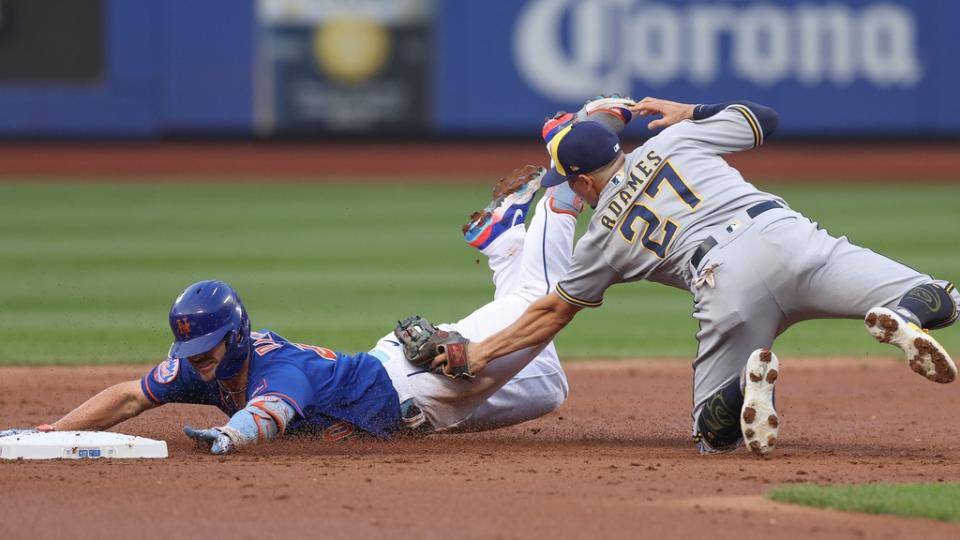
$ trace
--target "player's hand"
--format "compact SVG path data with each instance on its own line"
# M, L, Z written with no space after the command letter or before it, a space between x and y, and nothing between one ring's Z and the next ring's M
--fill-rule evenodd
M466 343L466 355L469 360L469 369L471 377L474 377L484 369L489 360L480 354L478 344L473 342ZM444 352L435 357L430 366L432 370L442 369L447 361L447 356Z
M0 437L4 437L11 436L28 434L40 432L45 432L54 431L53 427L47 424L43 424L32 428L14 428L0 431Z
M187 436L201 444L209 445L211 453L217 455L224 455L233 453L236 449L232 439L219 429L215 428L203 429L196 429L189 426L184 426L184 432Z
M35 433L39 430L32 428L13 428L9 429L0 431L0 438L10 436L22 435L26 434Z
M674 102L650 97L646 97L630 108L632 113L645 116L661 116L661 118L649 122L647 126L649 130L654 130L668 127L684 120L692 119L695 105Z

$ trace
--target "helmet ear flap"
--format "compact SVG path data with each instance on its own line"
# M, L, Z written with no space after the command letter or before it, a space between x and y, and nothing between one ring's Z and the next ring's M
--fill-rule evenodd
M238 343L238 334L236 330L230 330L226 335L226 341L227 351L231 351L236 350Z
M249 343L251 326L249 319L244 317L239 329L233 331L235 342L238 349L245 348L248 343Z
M217 369L216 374L217 378L228 378L234 376L240 369L243 365L243 361L247 358L247 352L249 341L249 331L243 331L242 327L238 330L231 330L225 336L225 340L226 350L223 359Z

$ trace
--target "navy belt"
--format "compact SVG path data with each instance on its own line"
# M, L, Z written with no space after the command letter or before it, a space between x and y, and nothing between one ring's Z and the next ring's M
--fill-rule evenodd
M710 236L699 245L694 252L690 260L692 266L698 267L707 253L719 243L714 237ZM784 208L781 204L776 201L765 201L748 208L746 212L749 217L753 219L767 211L778 208Z

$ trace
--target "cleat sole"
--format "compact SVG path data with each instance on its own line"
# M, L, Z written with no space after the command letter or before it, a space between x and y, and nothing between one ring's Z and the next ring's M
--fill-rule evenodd
M744 390L744 403L741 413L741 430L747 447L757 456L765 456L771 452L777 444L781 422L774 406L774 388L778 378L779 362L776 356L769 350L758 350L751 354L746 364L747 379Z
M878 342L893 345L901 349L905 354L908 366L916 373L931 381L943 384L952 382L956 379L957 371L956 365L947 352L937 341L923 330L903 319L890 309L879 307L871 309L865 317L864 322L866 329Z

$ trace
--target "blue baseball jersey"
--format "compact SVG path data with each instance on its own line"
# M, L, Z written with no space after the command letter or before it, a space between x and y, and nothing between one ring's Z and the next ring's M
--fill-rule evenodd
M322 431L345 422L365 432L384 438L394 435L401 426L399 397L379 359L366 353L349 355L321 347L290 342L268 330L252 332L253 344L246 393L247 402L255 396L278 396L296 410L298 416L287 425L286 434ZM169 358L148 372L141 380L141 389L153 403L186 403L214 405L231 417L239 409L227 392L223 391L217 381L204 382L185 359Z

